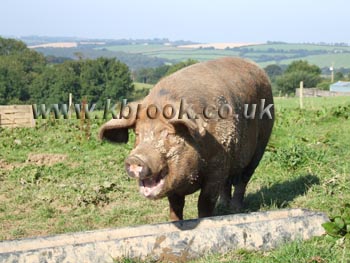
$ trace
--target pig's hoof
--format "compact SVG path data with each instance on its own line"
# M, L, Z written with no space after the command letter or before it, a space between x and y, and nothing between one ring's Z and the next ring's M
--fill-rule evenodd
M233 214L234 213L238 213L242 211L243 209L243 203L241 202L237 202L239 201L232 200L230 204L230 208Z
M214 213L216 215L227 215L232 213L229 203L223 203L220 202L216 205Z

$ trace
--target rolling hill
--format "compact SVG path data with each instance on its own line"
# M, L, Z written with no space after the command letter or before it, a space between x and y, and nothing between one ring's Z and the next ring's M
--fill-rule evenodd
M304 44L292 43L270 42L262 44L246 43L209 43L201 44L189 42L189 43L180 41L172 42L167 39L158 39L154 40L102 40L97 44L96 40L91 40L91 44L87 39L82 42L76 41L77 45L73 47L55 47L55 43L44 43L49 47L41 46L36 46L35 49L47 55L51 55L61 57L67 57L75 59L77 53L82 53L84 58L94 58L102 56L109 57L115 57L128 64L131 69L135 69L145 67L153 67L168 63L174 63L189 59L193 59L203 61L228 56L243 57L254 61L263 67L272 64L288 65L291 61L301 59L317 65L322 68L329 67L333 64L335 68L350 68L350 46L343 44Z

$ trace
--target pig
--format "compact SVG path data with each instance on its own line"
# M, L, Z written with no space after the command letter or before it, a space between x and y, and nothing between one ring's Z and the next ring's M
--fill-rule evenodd
M182 220L186 196L200 190L197 206L198 210L198 217L212 216L218 200L235 211L242 208L247 184L259 163L263 155L273 127L274 117L273 99L270 82L265 72L254 63L244 59L227 57L195 64L182 69L160 80L141 102L129 104L126 112L128 116L110 120L101 127L98 137L116 143L126 143L128 139L128 130L133 129L135 133L135 146L125 161L125 168L128 175L137 180L140 194L149 199L168 198L170 210L170 220ZM234 190L232 195L232 185Z

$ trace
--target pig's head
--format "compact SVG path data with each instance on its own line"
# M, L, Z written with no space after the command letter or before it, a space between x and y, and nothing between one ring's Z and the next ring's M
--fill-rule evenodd
M151 119L146 116L145 112L141 113L138 118L120 119L113 119L103 125L99 133L99 137L115 143L126 143L128 140L128 130L133 129L136 135L135 146L125 161L125 167L126 171L129 176L138 180L139 188L140 193L146 197L152 199L162 198L176 189L181 188L183 184L187 184L198 177L198 166L200 158L196 144L197 139L205 135L205 130L196 120L188 119L177 119L167 120L161 117L155 119Z

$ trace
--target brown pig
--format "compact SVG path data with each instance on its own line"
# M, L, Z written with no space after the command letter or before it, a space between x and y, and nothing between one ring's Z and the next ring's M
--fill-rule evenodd
M125 118L113 119L102 126L98 137L119 143L128 141L128 129L134 129L136 136L135 145L125 163L126 173L138 181L140 193L150 199L168 198L170 206L170 220L182 220L185 196L199 190L198 217L211 216L219 196L224 204L235 209L241 209L247 184L262 157L273 127L274 109L270 82L264 71L252 62L237 58L222 58L216 60L195 64L178 71L160 80L145 98L138 104L130 104ZM235 189L232 197L232 184Z

